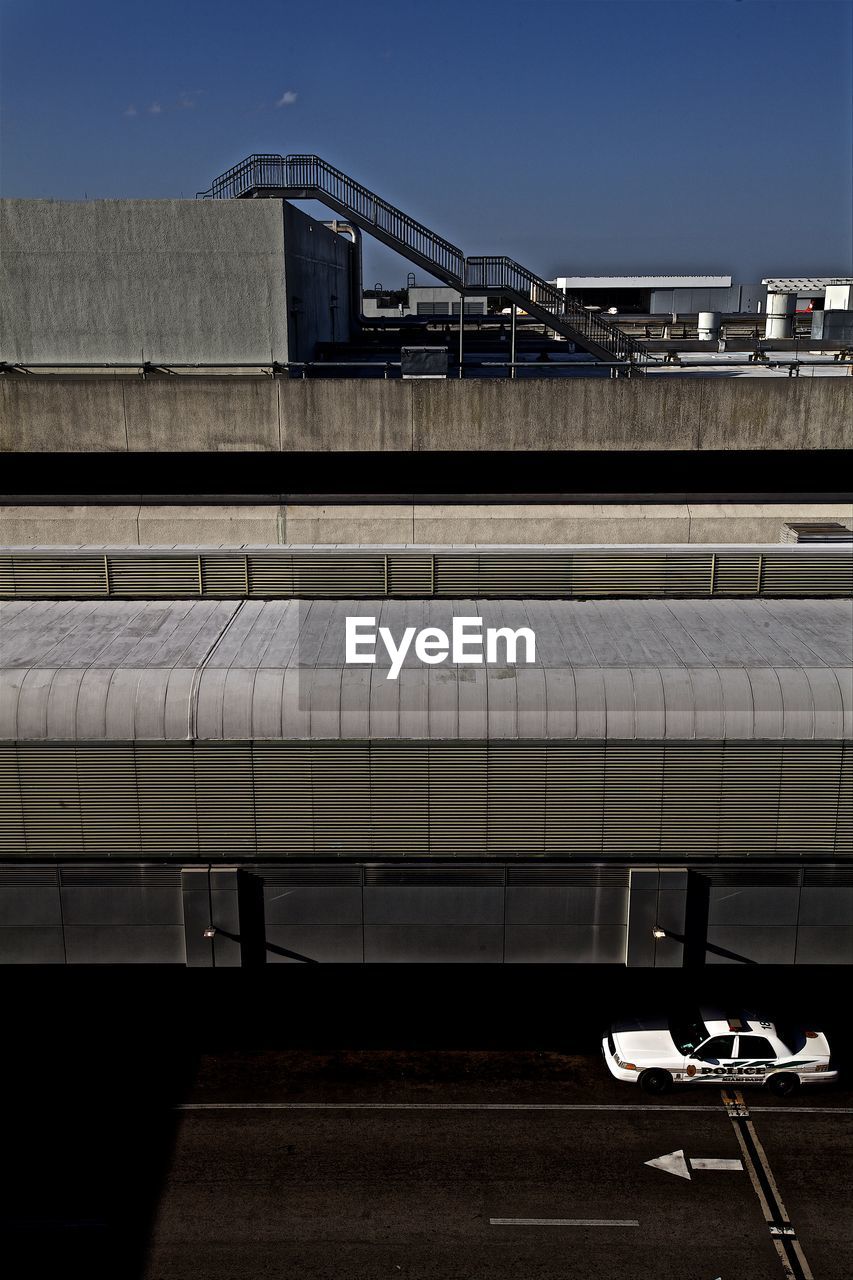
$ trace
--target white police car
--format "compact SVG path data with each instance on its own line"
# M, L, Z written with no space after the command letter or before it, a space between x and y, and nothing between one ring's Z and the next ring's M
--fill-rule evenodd
M601 1044L605 1061L612 1075L619 1080L638 1084L648 1093L665 1093L676 1082L762 1084L781 1096L791 1095L803 1084L836 1081L838 1073L830 1064L830 1047L823 1032L779 1027L773 1022L749 1013L730 1018L715 1011L703 1010L689 1016L615 1022Z

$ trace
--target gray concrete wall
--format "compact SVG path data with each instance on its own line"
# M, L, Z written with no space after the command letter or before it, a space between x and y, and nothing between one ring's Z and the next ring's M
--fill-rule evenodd
M588 379L527 381L485 380L430 382L206 376L176 377L12 377L0 378L0 451L237 451L624 450L757 450L846 449L853 445L853 378L766 379L669 377L624 380Z
M520 544L777 543L783 522L808 520L850 522L853 515L849 504L675 504L667 505L400 504L326 505L268 504L226 505L25 505L0 507L0 546L163 545L366 544Z
M99 201L5 200L0 203L0 359L11 362L264 362L287 359L284 295L285 257L281 201L109 200Z
M351 277L354 249L353 243L284 201L284 235L286 250L286 290L290 361L314 361L318 343L348 341L351 336Z

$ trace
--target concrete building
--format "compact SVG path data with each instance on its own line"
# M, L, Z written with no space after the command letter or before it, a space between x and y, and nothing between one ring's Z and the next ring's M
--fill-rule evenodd
M354 245L285 201L209 202L190 200L102 200L96 201L2 200L0 210L0 361L23 366L256 365L313 359L319 341L346 341L351 335Z
M150 600L151 556L110 559L111 599L90 580L87 601L45 599L71 582L54 560L52 585L33 578L3 613L0 731L4 805L0 956L24 963L167 963L222 966L282 962L555 962L648 965L853 962L851 839L853 617L850 548L827 549L818 572L812 549L790 546L721 557L636 553L633 581L621 557L605 550L520 556L430 550L378 557L387 597L357 548L344 559L305 553L297 560L254 555L251 570L231 559L260 597L246 598L220 553L183 557L215 594L242 592L232 599ZM537 648L490 663L426 665L411 648L396 679L381 651L372 666L352 666L343 651L346 617L374 618L392 634L473 615L488 625L531 628ZM815 588L817 571L834 599L796 599ZM530 597L506 598L513 572ZM160 555L174 585L186 567ZM618 599L639 590L658 599ZM653 925L673 935L655 941ZM438 598L423 598L427 579Z
M208 201L10 202L3 207L0 411L0 959L14 963L157 963L223 967L285 962L548 962L663 967L720 963L822 964L853 961L851 811L851 544L790 541L790 526L849 524L850 377L706 377L651 364L648 351L509 258L471 258L337 171L311 157L251 157L215 182ZM493 374L410 383L392 375L382 324L358 330L360 232L373 234L444 283L420 302L506 300L527 314L541 358L530 380ZM405 649L399 670L347 653L347 622L372 620ZM466 618L506 643L481 663L427 646ZM330 228L293 208L291 201L323 197L340 223ZM375 360L372 377L341 376L339 352ZM536 652L511 656L507 631L533 634ZM584 374L550 378L557 346Z
M632 276L567 276L555 278L556 286L577 297L585 304L624 313L661 314L671 313L690 314L707 311L726 313L760 313L765 309L766 289L762 284L734 284L730 275L661 275Z

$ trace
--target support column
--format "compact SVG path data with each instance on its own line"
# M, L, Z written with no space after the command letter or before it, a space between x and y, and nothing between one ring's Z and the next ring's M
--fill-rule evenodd
M239 869L233 866L201 866L182 868L181 877L186 956L187 967L239 967L242 963L239 899ZM212 937L205 937L205 932L213 928Z
M689 874L687 868L632 868L629 873L629 896L626 959L626 967L662 968L684 967L687 961L687 923ZM655 937L655 930L663 934Z

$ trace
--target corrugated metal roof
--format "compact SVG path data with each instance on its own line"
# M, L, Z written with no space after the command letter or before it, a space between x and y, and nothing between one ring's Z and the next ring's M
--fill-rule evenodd
M3 605L0 631L0 740L338 739L754 739L833 740L853 736L853 602L842 600L715 601L385 600L349 601L20 601ZM375 666L347 666L344 661L344 619L356 615L373 617L399 638L405 626L451 628L452 617L480 615L486 627L532 627L537 641L536 662L514 666L424 666L410 650L397 680L386 679L389 659L380 645Z

